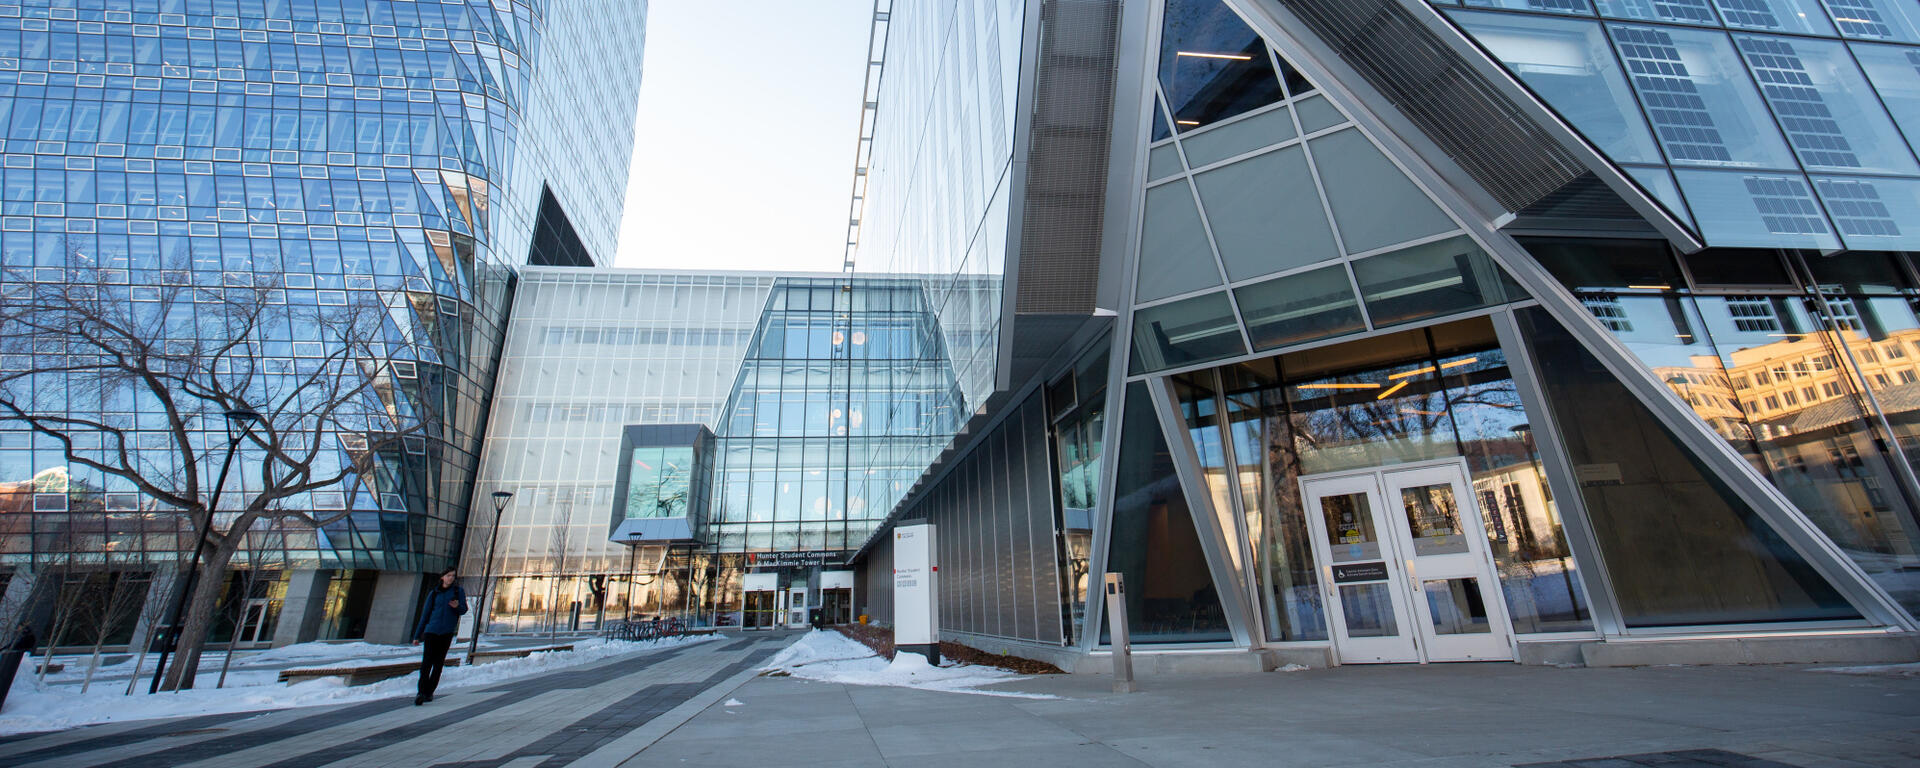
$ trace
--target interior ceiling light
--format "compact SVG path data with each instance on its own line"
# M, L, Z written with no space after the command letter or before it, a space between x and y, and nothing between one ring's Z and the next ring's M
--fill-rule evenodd
M1250 55L1183 51L1177 51L1176 56L1241 61L1247 61L1254 58Z
M1306 390L1333 389L1377 389L1382 386L1377 383L1322 383L1320 384L1307 384L1297 385L1297 389Z
M1382 400L1408 385L1408 381L1402 380L1387 389L1376 396L1376 400Z
M1628 284L1627 288L1631 289L1646 290L1670 290L1672 286L1663 284Z

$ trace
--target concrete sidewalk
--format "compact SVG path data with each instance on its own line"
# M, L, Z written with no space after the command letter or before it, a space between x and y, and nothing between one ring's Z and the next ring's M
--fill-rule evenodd
M1438 664L1425 666L1364 666L1231 677L1145 679L1136 695L1113 695L1105 677L1050 675L994 687L1062 697L1040 700L819 683L793 678L756 677L726 695L742 704L708 708L623 765L630 766L990 766L1321 766L1368 765L1431 768L1536 764L1620 768L1639 766L1920 766L1920 678L1902 677L1898 668L1871 675L1824 674L1801 666L1566 669L1498 664Z

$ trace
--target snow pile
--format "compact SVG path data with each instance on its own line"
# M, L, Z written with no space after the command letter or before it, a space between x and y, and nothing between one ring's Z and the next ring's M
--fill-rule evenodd
M1816 672L1856 675L1869 675L1903 677L1920 677L1920 663L1902 663L1896 664L1819 668L1809 670Z
M948 662L938 667L929 664L925 657L911 653L898 653L891 663L864 645L837 632L816 630L807 634L772 659L763 669L804 679L843 684L904 687L926 690L1033 699L1055 699L1052 695L990 690L981 690L980 686L1024 680L1029 678L996 668Z
M276 670L235 671L229 675L226 688L216 690L217 666L211 674L204 667L197 678L203 687L177 693L123 695L124 685L96 685L83 696L77 686L43 684L27 673L16 677L0 716L0 735L57 730L99 723L347 703L415 695L418 677L412 674L368 685L350 687L337 677L289 685L278 683ZM720 635L678 637L644 643L594 639L575 642L573 651L539 653L478 665L445 668L439 690L482 686L630 654L650 652L688 644L719 639ZM395 650L413 650L404 657L418 658L417 649L382 645L306 643L269 652L285 652L277 661L312 660L307 666L345 667L369 663L363 659L344 660L335 649L364 646L392 657Z

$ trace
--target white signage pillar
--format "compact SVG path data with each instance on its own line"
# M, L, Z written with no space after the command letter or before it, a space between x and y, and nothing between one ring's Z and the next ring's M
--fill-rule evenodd
M926 656L931 664L939 664L939 635L937 601L937 585L938 569L935 559L935 527L929 523L896 527L893 532L894 639L896 652L917 653Z

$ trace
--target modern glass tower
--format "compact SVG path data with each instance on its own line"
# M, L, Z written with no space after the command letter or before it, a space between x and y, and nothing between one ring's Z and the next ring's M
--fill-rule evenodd
M404 449L376 457L355 481L369 493L317 492L296 502L351 513L323 529L272 531L273 562L300 575L280 628L298 635L404 631L364 627L367 602L382 593L404 602L412 590L374 584L451 565L467 515L515 271L523 263L579 263L612 251L623 195L640 71L645 2L486 3L464 2L224 2L200 0L31 2L0 8L0 125L5 132L0 185L0 260L9 281L59 281L82 270L140 302L143 286L272 287L289 306L374 305L386 307L385 337L365 365L380 369L394 409L431 421ZM173 516L140 514L148 504L123 483L71 468L62 487L30 481L67 463L49 440L0 421L0 487L32 488L31 514L10 515L0 539L0 559L19 572L32 570L35 535L108 513L97 542L130 568L166 570L179 549ZM297 323L264 331L257 348L270 365L296 369L321 346ZM60 497L79 486L104 489L104 503L87 509ZM334 629L318 629L301 615L324 604ZM152 416L131 405L103 417L143 423ZM342 434L337 462L357 461L352 436Z
M1920 286L1910 254L1920 219L1917 9L1898 1L1426 2L1419 0L1041 0L965 8L904 0L880 5L887 74L872 93L857 267L881 269L909 254L967 253L939 271L993 278L995 387L968 389L969 421L859 554L862 611L891 620L889 527L908 522L937 526L941 637L1076 665L1107 642L1101 601L1087 596L1104 572L1124 578L1132 642L1210 649L1192 662L1260 670L1276 665L1473 660L1606 664L1683 659L1815 659L1831 641L1858 657L1911 659L1920 605L1914 388ZM997 169L1009 157L988 205L970 206L971 164ZM993 94L1018 93L1002 124ZM922 191L927 173L952 194Z

